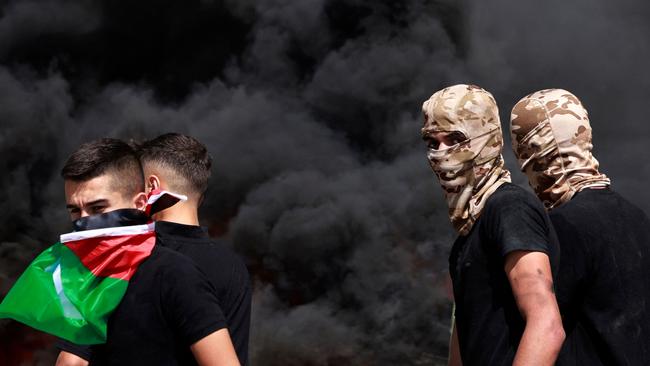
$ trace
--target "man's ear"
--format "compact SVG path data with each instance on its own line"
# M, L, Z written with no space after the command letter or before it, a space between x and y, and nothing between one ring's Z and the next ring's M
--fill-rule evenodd
M147 199L147 194L143 192L140 192L133 197L133 202L136 209L143 211L146 209L148 198Z
M149 175L146 182L146 193L149 193L154 190L159 189L161 188L160 178L155 175Z

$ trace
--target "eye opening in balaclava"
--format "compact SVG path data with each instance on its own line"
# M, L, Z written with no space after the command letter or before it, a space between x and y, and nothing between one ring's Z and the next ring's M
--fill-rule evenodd
M427 155L431 167L438 177L440 183L444 190L449 208L449 215L453 225L461 235L466 235L480 215L488 197L502 184L510 181L510 174L504 166L501 151L503 145L497 104L491 94L477 86L460 84L443 89L433 94L423 105L425 119L422 133L423 139L432 138L433 133L444 132L461 132L467 139L452 146L439 150L429 147Z
M548 210L570 200L576 192L589 187L606 187L611 183L605 175L598 172L598 162L591 153L592 145L591 129L587 112L578 98L570 92L560 89L546 89L531 94L523 98L513 107L511 115L511 125L512 147L522 170L528 177L531 186Z
M441 139L448 148L454 147L460 144L466 143L468 139L466 135L460 131L455 131L445 132L442 131L438 132L429 132L421 138L427 143L427 148L429 148L437 150L441 150L439 146L440 146Z

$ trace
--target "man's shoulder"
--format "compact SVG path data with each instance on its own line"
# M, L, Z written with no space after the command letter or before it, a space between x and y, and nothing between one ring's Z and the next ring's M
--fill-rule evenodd
M207 238L198 242L195 240L189 240L185 241L180 238L176 238L173 249L178 254L190 260L206 275L208 279L218 291L233 292L239 292L243 289L249 289L250 278L247 267L242 257L233 250L223 241L218 239L216 240Z
M504 257L511 252L519 250L544 252L550 255L557 252L557 242L543 205L532 192L514 184L503 184L490 198L486 205L486 209L481 218L481 232L488 242L496 245L500 253Z
M175 250L183 255L188 257L198 263L210 262L211 263L221 263L222 266L233 267L240 269L245 269L246 267L242 257L233 250L224 240L218 239L207 238L199 244L191 241L185 241L179 238L176 243Z
M197 268L196 263L186 256L174 250L156 244L151 254L138 270L154 273L173 273L177 274L182 273L191 273L196 272Z
M629 202L618 194L608 189L585 189L573 195L571 199L565 202L549 211L549 216L554 222L558 220L567 220L574 221L577 219L586 219L584 216L596 211L606 215L617 215L621 214L621 209L630 207Z
M191 261L182 254L175 250L165 247L161 245L155 245L153 250L149 258L151 261L162 262L170 261L175 262L177 261L181 263L191 263Z
M501 199L522 198L527 198L534 197L533 194L522 187L516 184L512 183L504 183L493 193L491 197L497 200Z
M236 253L225 240L219 239L211 239L208 247L215 255L219 255L227 259L233 263L239 265L244 265L244 262L240 254Z
M528 206L537 210L544 210L542 204L533 193L515 184L510 183L506 183L502 185L491 195L486 203L486 210L501 210L511 208Z
M579 229L592 231L605 230L612 230L612 224L619 223L618 228L635 228L643 230L650 230L650 220L647 215L642 209L608 187L607 189L586 189L574 195L572 199L553 209L548 214L555 227L564 226L570 227L572 231Z
M233 251L225 241L221 239L214 239L208 236L206 229L198 226L184 225L171 222L156 222L157 236L157 240L161 247L175 251L189 257L194 260L208 258L211 260L217 260L221 259L243 264L241 257Z

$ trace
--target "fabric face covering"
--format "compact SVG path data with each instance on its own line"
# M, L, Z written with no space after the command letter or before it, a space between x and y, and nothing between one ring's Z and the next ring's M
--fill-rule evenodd
M505 168L501 152L503 144L497 105L492 95L480 87L462 84L443 89L435 93L423 104L424 124L422 131L423 138L431 139L433 133L444 132L448 133L461 132L467 139L453 146L443 149L428 148L427 158L432 169L436 174L444 191L449 209L449 217L455 229L462 235L467 235L480 215L489 196L502 184L510 181L510 172Z
M570 92L560 89L546 89L531 94L521 99L513 108L511 116L511 126L512 146L522 171L527 175L531 186L546 208L551 209L569 201L575 193L589 187L607 187L610 183L609 179L598 171L599 164L592 154L592 137L588 114L579 99Z

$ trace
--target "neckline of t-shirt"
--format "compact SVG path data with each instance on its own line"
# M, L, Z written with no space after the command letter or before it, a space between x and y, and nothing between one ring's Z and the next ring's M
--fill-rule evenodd
M155 223L156 227L156 233L162 236L177 237L184 239L208 239L210 238L206 227L200 226L180 224L178 223L166 221L159 221Z

